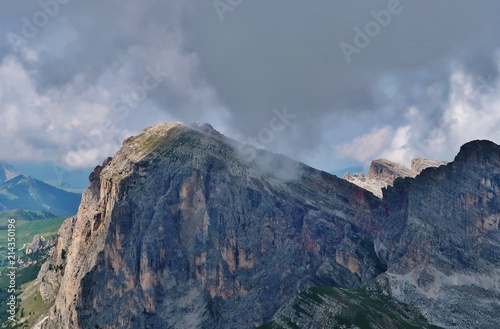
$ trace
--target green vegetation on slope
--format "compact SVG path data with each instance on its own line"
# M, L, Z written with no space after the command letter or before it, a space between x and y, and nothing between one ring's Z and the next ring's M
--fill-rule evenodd
M357 290L352 290L329 287L315 287L301 293L283 310L276 315L272 322L263 325L258 329L319 328L344 329L428 329L439 329L439 327L429 324L419 311L409 305L401 303L392 298L384 287L383 279Z
M11 210L7 210L0 212L0 221L5 220L9 220L7 219L13 218L17 220L32 221L36 220L51 219L58 217L50 212L44 211L30 211L19 209L13 209Z
M22 284L21 290L22 292L19 297L20 299L20 305L17 319L18 321L18 328L30 328L41 320L47 315L50 308L53 304L53 302L49 303L45 303L41 297L39 290L39 284L35 280Z
M21 249L24 245L32 242L34 236L37 234L41 235L47 241L56 235L65 218L48 218L50 219L32 220L28 220L16 219L16 244L18 249ZM0 270L7 265L7 242L8 238L7 231L7 227L8 223L6 218L0 218ZM24 254L24 250L18 250L18 257L20 257Z
M43 254L39 253L34 257L37 258L37 263L16 271L16 294L18 302L16 314L18 318L30 315L30 313L33 320L37 313L39 315L50 307L50 305L45 305L39 296L38 288L27 290L27 288L34 284L44 258ZM8 291L9 281L9 277L6 275L0 275L0 322L1 324L0 328L24 328L24 326L13 326L11 321L8 321L9 313L7 313L8 307L7 302L10 295Z
M50 213L43 211L13 210L8 210L0 213L0 328L29 328L44 315L50 306L43 303L39 294L35 281L41 266L47 257L46 249L27 255L22 247L32 242L34 236L38 234L47 242L57 235L57 232L65 219L65 217L53 218L55 216ZM16 219L15 225L16 239L16 258L21 261L15 266L18 268L16 272L16 285L17 289L16 294L19 306L16 313L19 319L22 323L15 326L8 320L7 303L10 294L7 289L9 284L9 278L6 274L7 270L6 268L8 260L7 256L8 222L10 218Z

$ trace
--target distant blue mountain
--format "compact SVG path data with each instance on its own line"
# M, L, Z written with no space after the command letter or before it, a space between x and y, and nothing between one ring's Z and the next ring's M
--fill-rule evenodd
M16 209L20 209L32 211L45 211L61 217L73 215L77 213L78 207L81 200L81 194L67 192L28 176L20 175L0 184L0 211Z

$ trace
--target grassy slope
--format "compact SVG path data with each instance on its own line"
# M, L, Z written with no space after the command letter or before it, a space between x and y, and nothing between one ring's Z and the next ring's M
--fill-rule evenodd
M40 295L39 288L39 284L35 281L31 281L22 285L21 290L22 292L20 296L21 302L20 309L24 310L23 317L20 316L21 312L18 313L18 319L19 323L18 328L30 328L41 320L47 315L49 310L53 303L48 304L43 301Z
M53 218L51 219L46 219L30 221L20 219L16 220L16 244L18 249L22 248L24 244L30 243L33 239L34 235L39 234L47 240L49 240L56 235L65 218ZM6 227L8 224L6 217L0 220L0 271L4 265L5 266L7 250L7 239L8 239ZM19 249L18 255L19 257L25 252Z
M263 329L276 329L301 328L300 323L308 323L315 322L318 328L345 329L386 329L390 328L403 329L418 329L422 328L433 329L439 329L439 327L430 325L422 315L415 309L408 305L397 302L377 286L373 285L357 290L351 290L329 287L315 287L299 294L288 308L289 312L281 313L271 322L258 328Z
M17 292L16 292L20 306L17 311L17 319L21 320L21 314L23 314L24 324L16 327L17 328L24 328L26 324L33 324L47 312L51 305L43 303L39 293L38 284L35 280L42 264L42 255L37 255L40 261L36 264L30 266L23 269L17 270L16 275ZM5 303L8 299L10 294L6 291L8 284L8 279L6 275L2 275L0 278L0 328L11 328L11 322L7 321L7 317L9 316L6 311L7 307Z
M47 241L55 236L65 218L46 218L52 215L44 212L16 211L0 211L0 272L2 272L0 276L0 328L11 328L5 325L8 323L5 303L9 295L7 292L8 278L4 273L7 259L6 257L7 251L6 247L7 243L7 228L9 218L16 218L16 244L18 249L16 256L24 260L29 258L37 263L25 268L16 270L16 283L18 287L17 294L20 299L20 307L16 315L21 316L21 309L24 309L24 323L15 328L29 328L47 312L51 305L46 305L41 299L35 279L46 256L40 252L28 256L24 254L24 250L18 250L25 244L30 243L33 239L34 235L39 234L44 237Z

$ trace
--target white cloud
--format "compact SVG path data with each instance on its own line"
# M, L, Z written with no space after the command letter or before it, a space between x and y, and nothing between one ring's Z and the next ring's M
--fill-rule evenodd
M372 130L370 133L362 135L353 139L352 141L340 144L335 147L338 157L345 157L354 159L362 163L364 163L373 159L380 153L390 140L394 133L391 126L384 126L384 127Z
M492 91L478 83L477 75L492 73L492 81L498 78L498 68L492 66L492 55L499 43L496 33L500 22L493 13L500 3L482 0L483 5L466 1L412 2L412 9L404 12L405 19L395 21L350 65L346 65L338 46L342 40L352 40L353 27L364 24L374 4L353 2L341 5L330 1L320 1L313 6L305 6L299 1L289 1L286 15L275 15L284 8L280 1L252 2L234 11L230 18L221 23L210 2L176 0L138 2L124 0L118 5L114 2L70 2L16 54L5 38L0 40L0 115L5 131L1 132L0 158L11 159L69 162L71 152L83 150L76 166L92 166L119 147L123 138L159 121L209 121L216 128L234 137L255 135L268 123L272 109L285 106L298 118L267 147L325 170L364 163L383 155L404 162L406 157L419 156L449 159L455 154L460 144L475 138L496 138L498 122L496 88ZM147 67L157 65L168 74L161 86L149 92L146 99L128 113L114 111L113 103L142 83ZM22 33L22 16L31 17L39 8L37 3L2 2L0 16L5 32ZM464 67L449 80L451 62ZM478 89L483 98L475 100Z
M415 107L411 107L405 112L406 122L395 128L388 126L357 137L350 141L337 146L338 156L343 157L348 157L364 162L380 157L388 159L408 166L412 158L419 157L425 157L440 160L453 160L461 145L475 139L488 139L500 143L500 88L490 79L468 75L463 70L456 70L450 77L450 90L448 102L444 104L440 112L432 116L438 121L429 129L430 123L421 110Z
M12 161L57 162L72 168L88 167L95 166L104 158L113 154L121 144L123 139L149 125L168 119L165 113L153 108L144 107L141 111L131 111L128 116L117 119L111 106L114 95L102 85L92 86L83 89L70 85L57 89L51 89L44 92L37 91L34 79L15 57L7 57L0 64L0 121L2 125L0 132L0 158Z

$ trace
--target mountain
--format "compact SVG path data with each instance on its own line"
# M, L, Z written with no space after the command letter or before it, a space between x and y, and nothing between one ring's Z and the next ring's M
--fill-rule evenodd
M53 186L64 191L74 193L81 194L83 191L83 187L82 189L78 188L76 188L62 181L56 180L45 180L44 182L49 185Z
M371 192L375 195L381 198L383 194L381 190L388 186L392 186L396 178L404 178L409 177L413 178L419 174L425 169L431 167L438 167L448 163L445 161L437 161L429 159L419 158L411 160L411 169L392 161L385 159L380 159L372 161L369 170L368 178L362 173L356 173L352 175L348 172L344 174L343 178Z
M70 193L59 189L30 177L20 175L0 184L0 211L19 209L30 211L43 211L48 212L57 216L69 216L76 213L81 199L81 195L74 193Z
M40 292L45 301L54 303L44 328L254 328L260 326L271 328L494 328L500 325L498 317L500 289L500 260L495 252L499 245L500 146L486 141L477 141L464 145L454 161L444 166L426 169L414 178L397 179L384 190L382 199L347 181L276 154L259 150L251 162L240 154L241 145L223 136L210 126L170 123L148 128L139 135L126 140L119 151L92 172L77 215L68 219L60 229L55 251L39 272Z
M6 163L2 162L0 162L0 183L2 183L19 175L19 174L16 169L12 166Z

